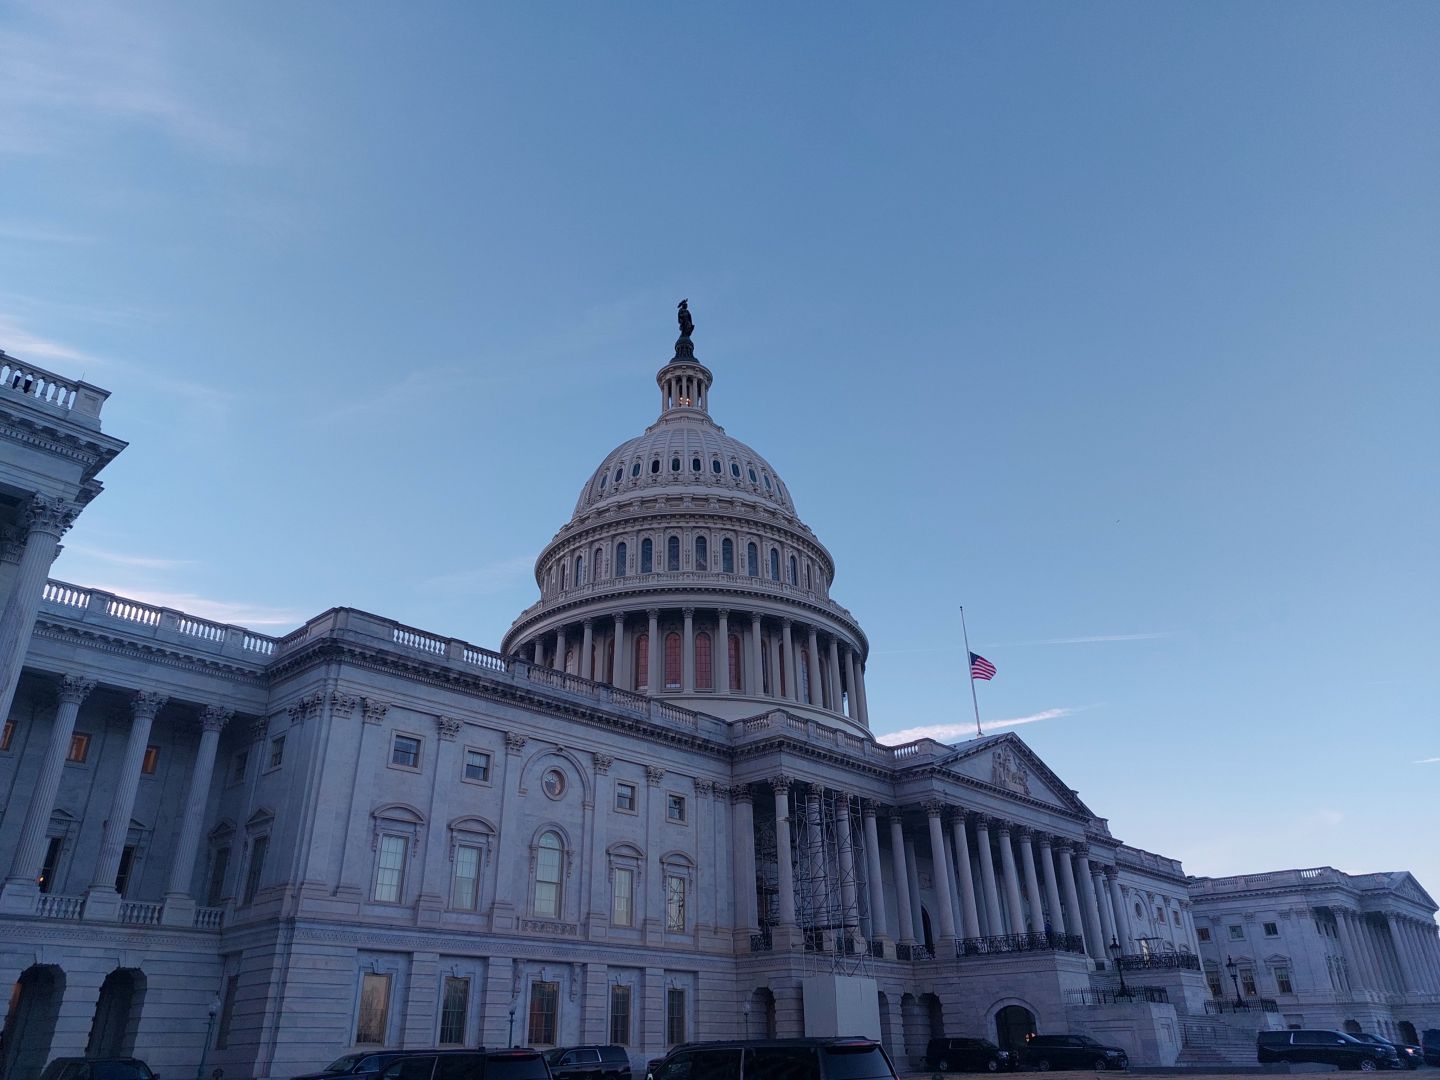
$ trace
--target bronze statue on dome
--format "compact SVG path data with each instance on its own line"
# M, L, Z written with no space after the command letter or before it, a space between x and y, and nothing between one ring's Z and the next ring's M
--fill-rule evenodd
M688 298L680 301L677 306L677 317L679 324L681 338L689 338L693 332L694 324L688 308Z

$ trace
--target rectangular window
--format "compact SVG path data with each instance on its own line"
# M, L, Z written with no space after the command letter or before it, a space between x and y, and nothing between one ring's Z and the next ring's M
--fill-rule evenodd
M224 884L231 850L229 846L217 848L213 854L206 896L207 906L218 906L224 896Z
M1212 997L1219 999L1222 995L1221 981L1218 974L1211 973L1207 973L1207 980Z
M557 1042L558 982L536 981L531 986L528 1025L528 1043L533 1046L547 1045L552 1046Z
M1255 979L1254 973L1250 971L1242 972L1240 980L1243 994L1248 997L1256 996L1258 991Z
M215 1049L227 1049L234 1012L234 1008L238 989L239 975L231 975L226 978L217 1028L215 1045Z
M612 925L626 927L633 926L633 904L634 870L624 867L617 867L613 869Z
M251 853L246 875L244 890L242 896L242 903L247 905L253 902L259 887L268 845L268 836L258 836L253 839L251 847Z
M236 753L232 759L231 778L232 783L242 782L246 777L248 766L248 750L243 750Z
M420 765L421 742L419 738L400 734L396 734L392 741L391 764L405 768L418 769Z
M15 721L6 721L0 729L0 752L10 751L12 745L15 728Z
M114 885L115 891L124 897L133 871L136 850L134 845L126 845L123 849Z
M1228 927L1229 937L1232 940L1244 940L1244 931L1242 926L1238 925L1231 925Z
M90 735L82 733L74 733L71 738L66 760L71 763L84 763L88 756L88 750L90 743Z
M470 987L470 979L454 977L445 977L443 986L443 990L439 1042L441 1046L452 1045L462 1046L466 1044L466 1024Z
M275 737L271 740L267 769L279 768L283 761L286 736L282 734Z
M464 779L472 781L490 782L491 755L487 752L466 748L464 762Z
M684 932L686 928L686 882L684 878L667 874L665 881L666 911L666 931Z
M1291 994L1294 992L1289 973L1288 967L1278 966L1273 969L1278 992L1282 994Z
M55 883L55 878L58 868L58 864L63 847L63 839L59 837L51 837L48 842L44 860L37 882L40 892L47 894L51 892Z
M474 910L478 904L479 882L481 859L481 849L471 845L458 845L455 850L453 865L451 908L466 910Z
M1263 932L1266 937L1279 937L1278 925L1273 922L1267 922L1263 924Z
M383 1045L386 1041L391 976L387 974L365 973L363 976L355 1040L357 1044Z
M675 1045L686 1041L686 993L684 989L668 988L666 995L666 1045Z
M609 1041L613 1045L628 1046L630 1042L631 1020L631 987L622 985L611 985L610 990L610 1008Z
M671 822L683 824L686 820L686 801L684 796L671 793L667 795L667 801L666 818Z
M635 812L637 803L637 789L635 783L617 782L615 792L615 809L624 812Z
M142 759L141 771L143 775L154 775L158 767L159 750L158 746L152 744L147 746Z
M1200 942L1211 942L1211 930L1207 927L1197 927L1196 929L1197 937Z
M408 844L407 838L391 834L383 834L380 838L377 871L373 898L378 902L395 903L400 901L403 887L404 868Z

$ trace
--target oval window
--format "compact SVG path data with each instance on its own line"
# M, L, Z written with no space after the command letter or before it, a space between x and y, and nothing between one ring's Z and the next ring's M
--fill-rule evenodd
M632 477L639 477L641 470L641 463L637 461L633 464L631 472Z
M737 479L741 478L741 471L740 467L737 463L731 462L731 472L733 477Z
M715 475L720 475L722 471L722 467L721 463L718 459L712 460L712 470Z
M599 488L602 492L606 485L608 477L604 475L600 476Z
M618 468L617 469L614 478L614 482L617 483L621 482L623 475L623 466Z
M753 467L748 469L748 473L750 481L753 484L758 483L758 478L756 472Z
M681 463L679 457L673 457L671 463L672 472L679 472L681 468Z
M771 481L767 473L764 477L764 486L768 492L772 489Z
M692 471L698 473L702 471L702 460L698 457L692 458Z
M660 462L658 458L651 461L651 474L657 474L660 470Z

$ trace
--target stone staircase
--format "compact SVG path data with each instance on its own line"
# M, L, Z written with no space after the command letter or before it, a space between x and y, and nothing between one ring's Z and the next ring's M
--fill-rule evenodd
M1235 1029L1219 1021L1203 1018L1181 1017L1181 1036L1182 1046L1176 1065L1191 1068L1216 1068L1219 1072L1223 1066L1257 1066L1255 1034Z

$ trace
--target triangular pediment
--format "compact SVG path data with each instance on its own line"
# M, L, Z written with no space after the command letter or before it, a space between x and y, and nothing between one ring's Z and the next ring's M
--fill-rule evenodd
M1397 895L1413 902L1420 904L1433 911L1437 908L1437 904L1426 891L1409 872L1401 871L1396 874L1392 887Z
M1076 794L1012 731L980 738L955 746L955 755L945 760L941 767L1007 792L1089 817L1094 817Z

